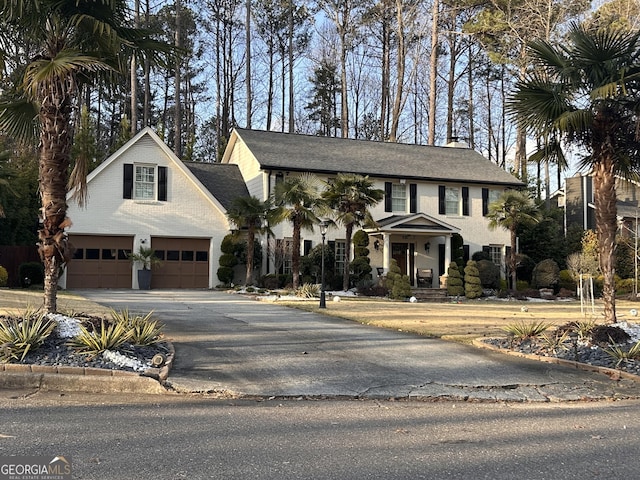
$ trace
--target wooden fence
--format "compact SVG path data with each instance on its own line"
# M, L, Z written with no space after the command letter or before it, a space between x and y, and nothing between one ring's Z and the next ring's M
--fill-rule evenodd
M0 246L0 265L7 269L8 273L8 287L20 287L19 267L22 263L29 262L39 262L40 258L38 254L36 246Z

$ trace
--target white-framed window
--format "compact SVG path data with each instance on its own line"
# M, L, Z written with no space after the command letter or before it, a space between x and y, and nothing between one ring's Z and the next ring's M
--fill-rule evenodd
M392 211L397 212L406 212L406 207L407 191L406 184L394 183L392 186Z
M335 273L343 274L345 265L346 241L345 240L335 240Z
M445 213L448 215L460 215L460 211L461 199L460 189L456 187L447 187L445 190Z
M502 265L502 246L496 245L493 245L489 246L489 254L493 263L500 266Z
M154 165L135 165L134 176L134 199L139 200L156 200L156 169Z

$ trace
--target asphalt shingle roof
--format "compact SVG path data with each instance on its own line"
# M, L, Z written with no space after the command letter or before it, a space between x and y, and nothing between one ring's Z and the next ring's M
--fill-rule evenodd
M255 156L263 169L270 169L332 173L344 172L381 177L415 179L437 181L455 181L465 183L500 184L507 186L523 186L519 180L474 150L462 148L415 145L292 134L242 129L235 129L238 136L248 147Z
M248 190L237 165L230 164L191 162L183 162L194 175L222 205L225 209L229 209L234 199L241 196L249 196Z

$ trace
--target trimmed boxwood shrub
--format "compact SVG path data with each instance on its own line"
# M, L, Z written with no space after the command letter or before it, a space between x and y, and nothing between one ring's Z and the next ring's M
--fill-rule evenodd
M447 272L448 273L447 282L447 294L450 296L455 296L457 297L465 295L462 277L458 268L458 266L455 262L451 262Z
M0 287L4 287L7 285L8 281L8 273L6 269L2 266L0 266Z
M482 296L482 285L480 279L476 261L469 260L464 270L465 274L464 280L465 282L465 296L470 299L478 298Z
M38 262L28 262L22 263L19 267L19 273L21 285L24 287L28 287L30 285L39 285L44 284L44 267L42 263Z

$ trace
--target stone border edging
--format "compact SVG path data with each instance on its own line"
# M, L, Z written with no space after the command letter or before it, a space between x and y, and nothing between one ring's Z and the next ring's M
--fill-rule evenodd
M623 378L635 381L640 383L640 376L627 372L607 367L598 366L554 357L543 356L505 349L483 342L490 337L481 337L473 340L472 344L477 347L501 353L538 361L570 367L581 370L600 373L608 376L613 380L619 380Z
M57 391L74 391L90 393L146 393L157 394L168 393L164 385L169 375L175 356L175 348L171 342L165 341L168 352L166 361L161 367L148 369L141 373L121 370L114 370L89 367L56 366L28 364L10 364L0 363L0 388L4 389L19 388L33 388Z

